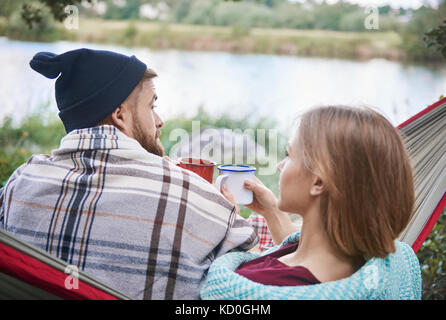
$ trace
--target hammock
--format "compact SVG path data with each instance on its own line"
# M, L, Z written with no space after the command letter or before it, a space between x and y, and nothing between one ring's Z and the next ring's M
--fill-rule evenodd
M416 253L430 233L446 205L446 97L423 110L397 127L403 135L405 139L405 144L409 154L414 176L415 194L415 208L414 213L408 225L398 239L410 245Z

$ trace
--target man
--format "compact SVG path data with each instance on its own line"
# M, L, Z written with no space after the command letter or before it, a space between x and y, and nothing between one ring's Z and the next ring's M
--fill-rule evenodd
M213 186L197 175L176 166L163 157L164 151L159 139L163 122L154 110L154 103L157 99L152 80L157 75L138 59L107 51L78 49L60 55L44 52L36 54L29 64L33 69L49 78L56 78L56 100L67 134L61 141L59 149L53 151L52 156L35 155L13 173L6 185L0 191L0 227L62 259L133 298L142 299L196 299L210 263L217 257L234 248L245 250L256 245L257 236L251 226L237 215L234 205L227 201Z

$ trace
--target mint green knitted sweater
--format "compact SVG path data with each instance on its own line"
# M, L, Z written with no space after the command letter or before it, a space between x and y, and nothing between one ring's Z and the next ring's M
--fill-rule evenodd
M373 258L367 261L362 268L349 277L341 280L306 286L277 286L265 285L254 282L234 272L241 263L257 258L258 254L243 252L229 253L215 260L209 270L206 281L201 290L201 299L259 299L263 300L270 299L278 300L287 299L355 299L368 300L383 299L400 300L421 299L421 274L419 262L411 247L404 243L395 240L396 251L385 258ZM267 254L272 252L285 244L298 241L299 233L295 233L286 238L281 245L273 248L263 254Z

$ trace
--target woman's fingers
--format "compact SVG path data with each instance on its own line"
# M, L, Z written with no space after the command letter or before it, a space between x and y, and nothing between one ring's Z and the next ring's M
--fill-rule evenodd
M264 185L260 179L255 176L254 175L253 179L249 180L245 180L244 183L245 188L246 188L249 190L253 191L256 189L262 189L257 187L264 187Z
M256 185L254 181L252 180L245 180L244 183L244 187L249 190L251 191L255 191L252 189L255 189L255 185Z
M267 210L275 206L277 200L273 192L268 189L257 177L253 177L255 178L250 180L245 180L244 183L245 188L253 192L254 196L254 201L252 205L252 209L258 213L262 214L263 213L258 211L262 211Z
M255 197L262 197L262 196L264 193L264 187L262 183L258 181L254 180L245 180L244 183L244 187L249 190L253 192Z

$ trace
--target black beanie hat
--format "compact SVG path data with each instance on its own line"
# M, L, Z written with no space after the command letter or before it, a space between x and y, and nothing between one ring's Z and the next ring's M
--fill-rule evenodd
M139 82L148 67L134 56L130 57L113 52L82 48L58 55L50 52L38 52L30 62L31 68L48 78L53 79L58 77L55 87L55 93L57 105L60 111L59 116L63 123L67 133L73 130L95 126L115 110L130 94Z

